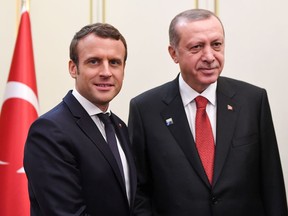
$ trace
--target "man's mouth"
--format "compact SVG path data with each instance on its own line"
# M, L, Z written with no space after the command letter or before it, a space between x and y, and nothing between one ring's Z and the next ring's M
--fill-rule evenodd
M96 84L96 86L103 87L110 87L114 85L110 84Z

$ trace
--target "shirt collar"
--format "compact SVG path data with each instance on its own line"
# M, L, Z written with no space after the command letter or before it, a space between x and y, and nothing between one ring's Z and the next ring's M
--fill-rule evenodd
M190 87L184 80L180 72L179 79L179 87L180 93L183 103L184 107L190 103L192 101L198 96L200 95L208 99L209 102L214 106L216 106L216 95L217 81L211 84L200 94Z
M88 100L79 93L76 89L75 87L72 92L73 95L83 107L90 116L96 115L100 113L103 113L101 109L100 109L95 105ZM110 108L108 107L107 111L105 113L111 114Z

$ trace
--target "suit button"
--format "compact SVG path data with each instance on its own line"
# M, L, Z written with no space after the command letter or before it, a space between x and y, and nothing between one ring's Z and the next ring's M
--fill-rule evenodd
M218 198L216 197L212 197L211 199L212 205L217 205L219 202Z

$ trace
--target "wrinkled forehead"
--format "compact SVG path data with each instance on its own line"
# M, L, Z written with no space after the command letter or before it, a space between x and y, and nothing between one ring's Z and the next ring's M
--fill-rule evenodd
M215 16L211 16L206 18L192 19L185 18L179 19L175 27L176 27L176 30L180 36L183 29L187 29L197 31L201 31L207 29L209 29L217 31L217 30L223 34L225 37L224 28L221 21L216 17Z

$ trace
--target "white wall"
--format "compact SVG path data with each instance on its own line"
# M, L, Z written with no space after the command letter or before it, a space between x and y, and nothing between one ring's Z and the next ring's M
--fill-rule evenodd
M267 89L271 107L282 160L283 171L286 179L286 191L288 187L288 135L286 122L288 122L287 79L288 66L287 61L288 45L287 41L288 35L288 15L286 11L288 7L288 0L278 0L230 1L219 1L219 15L223 22L226 32L226 64L223 75L244 80ZM112 103L112 110L127 122L129 100L134 96L150 88L163 83L174 78L178 72L178 67L171 61L167 51L168 41L168 27L172 18L181 11L194 7L195 3L193 0L183 0L179 1L167 0L107 0L106 21L112 24L120 30L126 38L128 43L128 57L124 85L122 91ZM31 0L30 12L34 49L34 54L41 114L49 110L59 102L69 89L73 88L74 80L68 75L69 45L74 33L89 22L89 0L52 0L48 1L40 0ZM0 0L0 99L4 94L5 86L8 76L16 35L16 0L12 1ZM95 3L93 12L97 11ZM199 2L207 2L203 0Z

